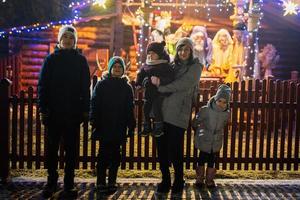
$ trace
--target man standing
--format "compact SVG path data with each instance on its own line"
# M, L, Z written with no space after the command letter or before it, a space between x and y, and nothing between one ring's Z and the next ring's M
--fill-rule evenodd
M77 40L77 33L75 28L70 25L60 27L58 38L58 44L53 53L46 57L42 68L40 74L38 85L38 102L43 124L47 127L47 148L45 149L46 159L46 166L48 170L48 176L47 183L42 194L44 198L50 198L57 189L57 185L58 175L57 170L59 145L62 139L65 152L64 185L64 191L63 193L65 197L77 197L77 192L74 188L74 172L76 161L76 157L79 146L79 141L80 123L88 119L89 104L90 96L90 76L88 64L86 58L78 52L76 48Z

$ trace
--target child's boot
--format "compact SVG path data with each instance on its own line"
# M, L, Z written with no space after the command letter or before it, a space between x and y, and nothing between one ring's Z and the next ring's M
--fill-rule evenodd
M143 129L139 134L142 136L147 136L152 132L151 123L150 121L146 121L148 122L144 122L143 125Z
M154 122L154 129L152 133L153 136L155 137L159 137L163 135L164 134L163 130L164 126L163 127L163 122Z
M196 171L196 177L197 175L196 180L196 184L195 182L196 187L200 189L204 186L205 172L205 167L203 166L197 166Z
M214 168L209 168L209 166L206 170L206 184L207 188L212 188L216 187L216 185L214 181L215 176L216 172L216 169Z

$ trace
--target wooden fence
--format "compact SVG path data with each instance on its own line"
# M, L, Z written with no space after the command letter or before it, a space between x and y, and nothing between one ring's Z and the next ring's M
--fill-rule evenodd
M300 85L292 82L270 81L251 80L232 84L231 119L224 132L224 144L219 156L216 167L220 169L239 170L298 170L299 166L300 108ZM45 145L44 128L41 124L39 113L36 106L37 100L33 96L33 89L29 88L25 97L25 91L21 91L19 96L8 96L6 91L9 87L6 81L2 81L0 87L0 130L1 166L4 162L12 169L34 168L38 169L44 167L44 153ZM156 153L155 142L151 137L141 137L136 135L129 139L122 149L122 156L121 169L158 169L158 161ZM79 159L76 167L84 169L95 169L98 143L90 140L91 131L87 122L81 126ZM194 134L190 127L186 130L184 146L184 162L187 169L195 168L197 160L197 151L193 144ZM215 94L217 83L207 82L199 82L205 86L216 86L210 88L200 87L199 103L193 108L192 117L201 105L205 105L210 97ZM137 119L137 132L141 130L142 120L142 93L136 93L136 106L135 110ZM59 167L63 169L63 151L60 151Z

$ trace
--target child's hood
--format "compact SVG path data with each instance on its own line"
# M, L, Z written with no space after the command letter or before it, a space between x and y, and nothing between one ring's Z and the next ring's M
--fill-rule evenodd
M217 111L218 110L214 109L213 103L214 105L216 101L215 100L215 96L212 96L209 100L207 104L207 107L213 110ZM227 105L227 108L223 111L221 112L224 112L229 111L230 107L229 102Z

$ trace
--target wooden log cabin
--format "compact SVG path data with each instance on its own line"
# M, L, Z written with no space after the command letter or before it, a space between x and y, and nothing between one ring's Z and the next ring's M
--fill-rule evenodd
M53 52L54 48L57 43L57 37L59 26L45 31L25 33L20 37L11 37L9 41L11 49L14 49L17 54L21 57L22 62L21 62L19 78L21 91L29 86L33 86L35 92L39 74L44 58L51 52ZM96 21L91 21L79 24L76 26L78 33L78 47L87 58L90 68L91 76L99 74L99 73L96 61L98 57L101 66L106 66L110 53L113 52L114 46L114 21L113 17L108 19L103 19Z
M130 79L134 79L138 68L137 63L136 47L135 44L138 37L139 26L135 19L124 8L124 1L123 3L123 10L119 8L119 13L93 17L86 20L75 25L78 32L78 47L87 58L90 66L91 76L96 75L100 75L98 66L99 64L105 69L109 57L116 53L119 54L125 53L128 55L123 55L131 64L129 70ZM268 43L273 44L277 49L280 55L280 61L277 68L274 70L275 78L280 79L289 79L291 71L295 70L299 71L300 63L299 57L300 47L300 26L299 19L287 18L282 16L282 10L274 4L266 3L263 8L264 12L264 17L262 23L262 27L259 32L259 47L261 48ZM18 90L25 90L28 86L32 86L36 92L39 73L44 59L53 49L56 44L59 26L41 31L11 35L8 40L10 53L17 55L20 60L19 77L14 79L18 81ZM228 18L232 13L231 11L227 12L211 11L211 22L209 22L205 12L195 13L192 7L190 13L187 9L185 14L177 14L177 19L172 20L172 28L174 32L182 23L189 23L192 25L207 25L208 34L212 39L216 32L221 28L225 28L231 31L232 27L232 21ZM167 10L175 10L171 5L163 7ZM8 62L0 62L2 69ZM97 58L100 63L97 64Z

